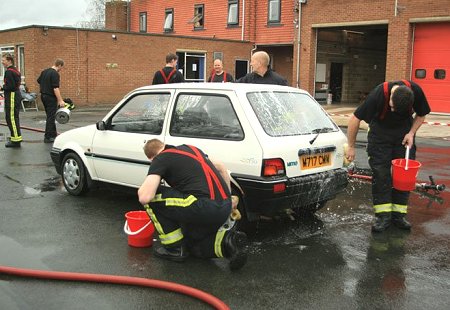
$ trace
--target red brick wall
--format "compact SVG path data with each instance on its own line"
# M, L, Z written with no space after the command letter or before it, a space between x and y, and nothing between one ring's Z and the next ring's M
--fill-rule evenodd
M410 18L450 17L450 0L428 1L407 0L397 1L401 7L397 16L394 15L394 7L395 1L385 0L363 0L350 2L346 0L337 0L333 1L308 1L302 6L300 62L300 76L301 86L312 93L314 85L316 30L312 28L313 24L321 24L367 22L375 23L388 22L388 39L386 73L386 80L410 78L411 64L412 34L413 24L409 24ZM297 74L295 68L297 50L294 49L294 62L293 77Z
M69 97L78 105L110 104L115 103L127 93L135 88L150 84L155 71L160 69L165 63L165 55L176 50L206 51L207 72L212 71L213 52L218 51L223 52L228 71L233 74L232 69L235 59L249 59L252 45L248 43L225 40L207 40L207 39L119 32L79 30L72 28L65 28L49 27L48 31L44 33L41 27L29 27L18 30L0 31L0 46L15 45L20 44L25 46L25 82L32 91L40 91L36 80L42 70L52 66L55 58L63 58L66 64L61 72L61 90L63 97ZM111 35L115 35L117 39L113 39Z
M127 31L128 26L127 13L128 15L127 8L127 2L123 1L113 1L105 3L105 29L114 30Z
M242 26L243 1L239 0L239 26L227 26L228 6L228 1L209 1L187 0L170 1L156 0L133 0L131 3L130 18L131 22L131 31L135 32L139 32L139 13L143 12L147 12L147 31L150 33L165 33L163 28L166 9L174 9L174 29L173 34L179 35L198 36L210 38L217 38L238 40L242 39ZM251 40L258 44L269 44L292 43L294 27L293 21L294 17L294 0L282 1L282 8L281 21L279 25L267 25L268 0L245 0L245 7L244 40ZM194 25L188 22L194 17L194 6L197 4L204 4L204 28L199 30L194 29Z

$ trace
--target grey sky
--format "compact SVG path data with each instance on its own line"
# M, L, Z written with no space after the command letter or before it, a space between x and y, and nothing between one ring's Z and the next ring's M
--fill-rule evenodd
M86 13L87 4L88 0L4 0L0 0L0 30L31 25L64 26L75 26L77 22L88 20Z

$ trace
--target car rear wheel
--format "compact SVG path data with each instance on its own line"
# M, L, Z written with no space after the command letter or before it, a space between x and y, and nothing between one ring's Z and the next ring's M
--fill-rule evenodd
M68 192L72 195L76 196L81 195L87 192L88 190L87 176L85 167L82 161L78 155L74 153L69 153L64 156L61 167L63 184Z
M257 226L257 222L252 222L248 219L246 211L245 204L243 197L239 191L233 187L232 190L232 195L235 195L239 197L239 202L237 208L239 211L241 215L241 219L237 221L236 225L237 229L237 230L242 231L250 235L254 234L256 231Z

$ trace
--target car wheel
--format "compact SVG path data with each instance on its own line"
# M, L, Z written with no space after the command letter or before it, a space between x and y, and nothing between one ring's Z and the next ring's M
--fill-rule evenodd
M74 153L69 153L64 156L61 167L63 183L67 191L72 195L76 196L81 195L87 192L88 190L87 176L85 167L82 161L79 156Z
M237 229L237 230L242 231L250 235L254 234L256 231L257 226L257 222L250 222L248 219L245 206L245 203L241 194L238 190L233 187L232 190L232 195L235 195L239 197L239 202L237 208L239 211L241 215L241 219L237 221L236 225Z

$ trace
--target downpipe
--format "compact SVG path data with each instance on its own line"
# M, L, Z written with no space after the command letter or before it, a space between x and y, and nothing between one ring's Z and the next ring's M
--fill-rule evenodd
M228 310L230 309L224 302L212 295L200 290L187 286L172 282L136 277L120 276L100 274L80 273L27 269L4 266L0 266L0 274L4 274L21 277L56 280L86 282L103 283L127 285L155 288L174 292L193 297L206 303L216 309L223 310Z

